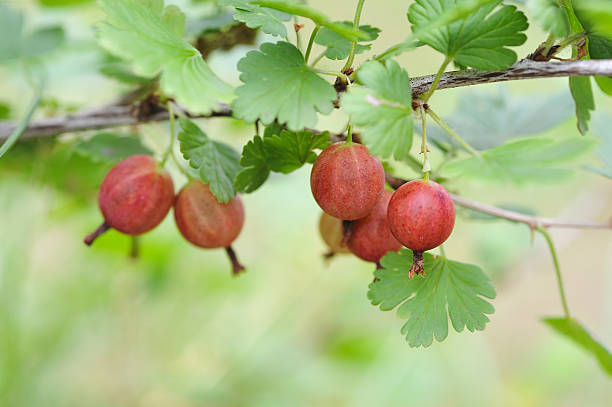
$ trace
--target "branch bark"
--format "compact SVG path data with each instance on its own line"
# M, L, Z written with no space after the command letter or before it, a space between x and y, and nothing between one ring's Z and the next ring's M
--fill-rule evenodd
M552 227L557 228L592 229L612 229L612 218L609 223L604 223L589 221L580 221L551 218L539 217L527 215L517 212L500 208L494 206L479 202L454 194L450 194L451 198L455 204L478 212L487 214L496 217L525 224L533 230L539 227L544 228ZM394 189L398 188L407 181L396 177L390 174L385 173L387 183Z
M436 89L444 89L515 80L572 76L612 76L612 59L603 60L586 60L563 62L540 62L524 59L504 71L479 71L471 69L444 73ZM114 127L157 121L163 121L168 119L168 113L163 111L150 115L140 120L133 115L133 110L131 106L117 105L103 107L84 111L63 117L57 117L42 119L31 123L26 130L22 139L48 136L71 132ZM433 81L434 75L411 78L413 97L428 91ZM230 107L226 105L221 105L217 111L209 115L192 116L195 117L208 117L231 116L232 112ZM0 140L7 138L15 127L14 123L0 122Z

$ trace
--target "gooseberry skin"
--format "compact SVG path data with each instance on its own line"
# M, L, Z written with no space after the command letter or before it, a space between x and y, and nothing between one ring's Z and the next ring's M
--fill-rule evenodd
M209 186L198 180L192 180L180 190L175 200L174 213L176 224L181 234L191 243L202 248L227 248L239 235L243 226L245 217L243 205L238 196L226 203L220 203L210 190Z
M404 184L394 193L389 203L387 214L387 219L391 232L399 242L414 252L421 253L439 246L446 241L452 232L455 220L455 211L453 202L447 191L440 185L432 181L415 180Z
M402 245L393 235L389 228L387 218L387 211L389 203L393 194L391 191L385 190L369 215L364 218L358 220L353 223L351 235L348 241L348 246L351 252L363 260L376 263L388 252L395 252L401 249Z
M375 205L384 189L385 180L384 169L379 159L371 155L366 147L360 144L339 142L327 147L318 157L313 165L310 181L313 195L316 201L323 211L336 218L346 220L355 220L367 216Z
M134 155L123 160L110 170L103 181L99 190L98 203L107 225L125 234L132 235L139 235L149 231L161 223L168 213L174 202L174 187L173 182L168 172L157 164L154 158L148 155Z
M324 212L321 215L319 222L319 231L322 238L330 250L330 254L351 253L347 246L342 244L344 237L343 222L342 220L331 216Z

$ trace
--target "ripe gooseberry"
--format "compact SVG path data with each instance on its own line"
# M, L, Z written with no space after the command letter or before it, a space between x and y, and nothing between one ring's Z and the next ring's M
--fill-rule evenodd
M312 193L316 201L323 211L332 216L344 220L354 220L362 218L368 215L378 200L384 188L385 180L384 169L378 158L371 155L366 147L360 144L339 142L327 147L318 157L313 165L310 181Z
M402 246L400 242L394 237L389 228L387 218L387 211L389 203L393 194L391 191L385 190L369 215L363 218L353 222L351 233L348 242L348 246L351 252L363 260L375 263L380 267L379 261L386 253L398 251Z
M199 180L190 180L179 192L176 198L174 208L174 214L177 227L186 240L195 245L202 248L225 248L232 263L234 276L245 269L238 261L235 253L230 245L239 235L243 226L245 217L242 202L238 196L226 203L220 203L210 190L209 185L205 184Z
M391 232L399 242L413 251L414 261L407 277L411 278L416 274L424 274L424 267L423 252L437 247L447 240L453 230L455 219L455 211L453 203L447 191L440 185L432 181L415 180L404 184L393 194L388 206L387 217Z
M97 237L112 227L122 233L135 236L142 234L156 227L167 215L174 201L174 185L168 172L157 164L153 157L146 155L135 155L121 161L108 172L101 185L98 198L99 207L105 220L97 230L85 237L84 241L87 245L91 245Z
M322 238L328 247L330 251L324 255L328 258L335 256L335 254L346 253L351 253L344 241L344 229L342 220L331 216L324 212L321 215L319 222L319 231Z

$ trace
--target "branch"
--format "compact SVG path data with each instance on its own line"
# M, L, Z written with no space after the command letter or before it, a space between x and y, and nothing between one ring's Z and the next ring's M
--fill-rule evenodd
M550 218L532 216L500 208L490 205L470 200L461 196L450 194L454 203L463 207L471 209L475 211L516 222L524 223L532 229L553 227L560 228L593 229L612 229L612 221L608 223L601 223L589 221L578 221Z
M142 118L138 118L134 106L126 105L110 105L104 107L93 109L85 110L69 115L61 117L53 117L31 122L21 138L21 140L55 135L64 133L140 124L149 122L164 121L169 119L168 111L164 108L160 108L154 113ZM232 110L228 105L220 104L220 108L208 115L191 115L185 112L188 116L193 118L214 117L232 117ZM14 123L4 122L0 122L0 140L5 139L16 125Z
M479 71L471 69L444 73L436 89L443 89L514 80L572 76L612 76L612 59L600 60L586 60L563 62L540 62L524 59L506 70L502 71ZM22 139L41 137L71 132L138 124L147 122L168 120L168 115L167 111L159 111L140 120L134 116L132 106L112 105L105 107L84 111L63 117L53 117L32 122L23 135ZM434 74L411 79L413 95L423 94L428 91L434 79ZM195 118L204 117L232 116L231 107L222 104L217 111L209 115L191 116ZM7 138L15 127L14 123L0 123L0 140Z
M444 89L475 85L479 84L529 79L574 76L612 76L612 59L588 60L561 62L539 62L527 59L523 59L504 71L480 71L472 69L448 72L443 75L436 89ZM413 95L419 95L428 91L436 75L428 75L411 79Z

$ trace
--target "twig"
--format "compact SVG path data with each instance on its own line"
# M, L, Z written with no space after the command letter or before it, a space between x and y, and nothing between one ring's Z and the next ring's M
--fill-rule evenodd
M444 89L515 80L554 77L577 76L612 76L612 59L570 61L566 62L539 62L524 59L506 70L489 72L469 69L467 70L448 72L442 75L437 89ZM140 120L132 114L132 107L123 105L113 105L80 112L68 116L43 119L30 123L21 139L47 136L71 132L95 129L108 128L154 121L164 121L169 119L167 111L163 110L148 116ZM434 79L434 74L411 79L411 85L414 97L428 91ZM194 118L209 117L225 117L232 116L232 111L229 105L220 104L218 109L207 115L190 115ZM0 140L7 138L16 126L16 123L0 122Z
M455 204L486 214L516 222L524 223L533 229L553 227L558 228L596 229L612 229L612 222L606 223L602 223L590 221L579 221L540 217L532 216L500 208L479 202L473 201L457 195L450 194Z

